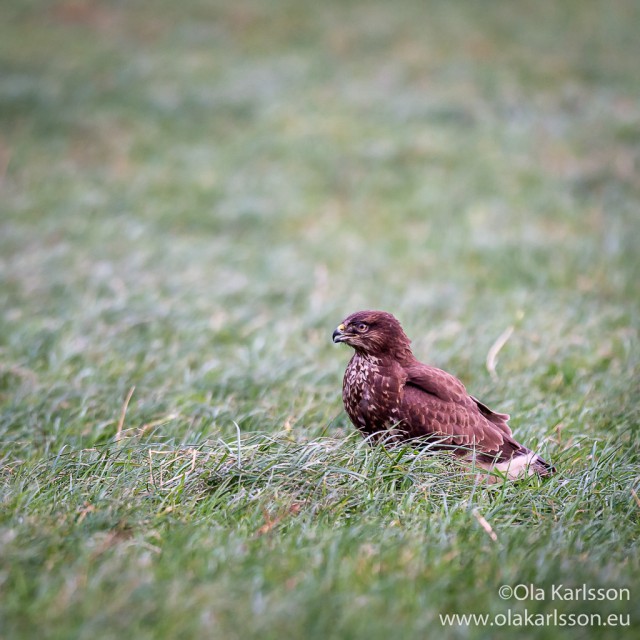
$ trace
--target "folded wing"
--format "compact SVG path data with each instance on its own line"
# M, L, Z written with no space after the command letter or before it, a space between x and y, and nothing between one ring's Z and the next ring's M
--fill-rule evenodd
M527 450L513 439L511 431L507 423L509 415L494 412L467 393L466 388L458 379L442 370L419 363L406 368L407 380L400 409L404 422L411 437L429 436L433 439L438 439L441 446L448 447L457 446L463 449L474 449L483 458L490 460L510 460L515 453Z

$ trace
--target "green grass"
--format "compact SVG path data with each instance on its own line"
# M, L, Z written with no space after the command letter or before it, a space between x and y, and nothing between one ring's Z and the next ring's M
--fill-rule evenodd
M640 622L639 330L640 326L640 88L637 2L286 2L110 2L5 2L0 23L0 636L4 638L490 638L498 636L636 638ZM360 308L383 308L399 316L420 358L459 375L473 394L511 415L516 436L558 466L555 478L490 488L477 483L474 473L446 457L408 449L371 448L354 432L341 408L340 386L349 350L331 345L331 332L345 315ZM628 613L631 627L442 627L440 613L514 613ZM551 585L630 588L631 601L551 602ZM528 583L546 589L547 600L501 601L498 588ZM514 331L499 354L495 380L484 363L490 348L509 326Z

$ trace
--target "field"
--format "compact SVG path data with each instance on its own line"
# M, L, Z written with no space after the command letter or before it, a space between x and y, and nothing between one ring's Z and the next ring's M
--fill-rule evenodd
M264 1L8 0L0 10L0 585L0 637L9 639L304 638L637 638L640 627L640 73L640 4L634 0L562 2ZM411 448L369 447L347 421L339 392L350 349L330 343L332 331L345 315L363 307L390 310L403 322L418 358L457 374L472 393L497 410L511 413L515 435L558 467L556 477L488 487L449 457ZM557 598L557 586L610 590L604 599ZM489 614L488 621L447 625L442 614ZM514 615L557 616L521 622Z

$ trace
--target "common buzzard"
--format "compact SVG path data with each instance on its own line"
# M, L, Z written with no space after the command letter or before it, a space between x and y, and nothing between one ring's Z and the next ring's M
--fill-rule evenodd
M412 353L409 340L397 319L391 314L380 311L359 311L347 317L333 332L333 343L345 342L355 350L345 372L343 383L343 402L350 419L363 435L375 441L395 442L413 439L429 444L434 450L451 450L458 456L475 460L476 465L488 470L496 469L510 479L535 474L547 476L555 472L555 468L529 449L516 441L508 424L509 415L495 412L469 394L458 379L442 370L419 362Z

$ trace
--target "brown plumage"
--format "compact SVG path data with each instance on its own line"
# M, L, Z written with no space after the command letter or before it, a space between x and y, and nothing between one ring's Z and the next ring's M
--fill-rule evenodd
M534 473L544 476L554 473L555 469L530 450L516 441L508 424L509 415L495 412L470 395L458 379L442 370L419 362L412 353L409 340L397 319L391 314L380 311L359 311L346 318L333 333L333 342L345 342L355 350L345 372L343 383L343 402L350 419L363 435L374 440L394 441L418 438L436 449L453 450L457 455L474 458L477 465L487 469L496 468L511 478Z

